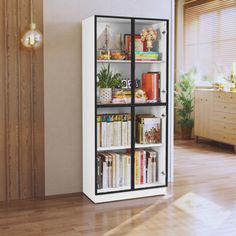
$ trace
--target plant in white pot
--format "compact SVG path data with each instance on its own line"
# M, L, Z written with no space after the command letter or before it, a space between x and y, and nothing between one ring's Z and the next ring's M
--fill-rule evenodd
M194 121L191 117L194 107L194 99L192 95L194 87L195 76L196 74L196 70L197 69L193 68L187 72L181 75L178 82L175 85L175 100L176 110L179 117L178 124L182 125L181 126L181 138L186 140L191 139Z
M100 102L105 104L110 103L111 103L112 99L112 89L115 88L121 88L122 84L121 78L121 74L119 73L113 73L110 67L110 64L108 64L107 67L103 65L97 75L98 79L97 85L99 88L99 98Z

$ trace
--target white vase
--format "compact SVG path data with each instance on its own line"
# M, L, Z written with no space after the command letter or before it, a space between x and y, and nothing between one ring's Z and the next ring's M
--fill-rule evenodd
M100 88L99 94L100 100L100 101L102 104L106 104L111 103L112 99L112 89L110 88Z

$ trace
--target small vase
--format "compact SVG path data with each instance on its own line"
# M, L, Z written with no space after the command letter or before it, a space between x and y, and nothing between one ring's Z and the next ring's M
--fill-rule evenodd
M102 104L106 104L111 103L112 99L112 89L110 88L100 88L99 94L100 98L100 101Z

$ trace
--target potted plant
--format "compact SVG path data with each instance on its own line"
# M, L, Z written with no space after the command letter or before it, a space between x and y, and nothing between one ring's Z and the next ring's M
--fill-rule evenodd
M112 99L112 89L115 88L121 88L122 84L121 78L121 74L119 73L113 73L110 67L110 64L108 64L107 67L103 65L97 75L98 79L98 81L97 85L99 88L99 98L101 103L111 103Z
M192 135L192 130L194 122L194 121L191 117L194 107L194 102L193 104L194 99L192 95L192 94L194 87L194 78L196 74L196 69L194 68L181 75L178 82L176 83L175 88L175 101L177 114L180 118L177 123L181 125L181 138L185 140L187 140L191 139Z

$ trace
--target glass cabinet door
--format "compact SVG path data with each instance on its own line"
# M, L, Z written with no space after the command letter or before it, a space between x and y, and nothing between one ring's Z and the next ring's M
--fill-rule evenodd
M135 102L140 104L145 103L152 103L157 104L162 103L166 103L166 97L167 91L166 87L167 71L167 29L167 21L151 20L135 20L135 79L136 83L135 96Z

